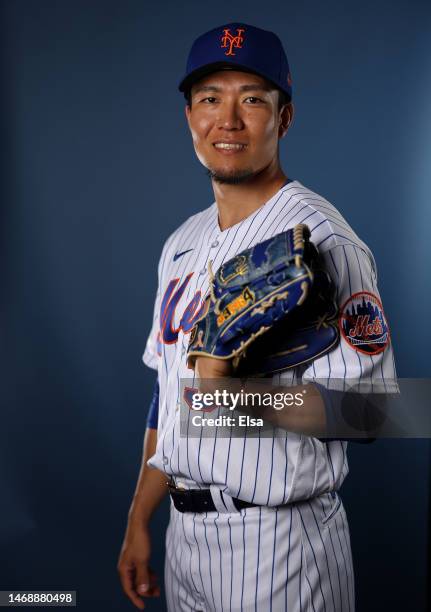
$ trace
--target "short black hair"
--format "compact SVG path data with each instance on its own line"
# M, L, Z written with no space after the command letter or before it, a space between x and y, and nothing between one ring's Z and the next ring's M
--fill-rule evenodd
M278 110L279 112L282 108L282 107L290 103L291 102L291 98L290 97L287 93L282 90L278 88L276 88L279 93L278 102ZM187 105L191 108L192 104L191 97L191 88L190 88L184 92L184 95L187 102Z

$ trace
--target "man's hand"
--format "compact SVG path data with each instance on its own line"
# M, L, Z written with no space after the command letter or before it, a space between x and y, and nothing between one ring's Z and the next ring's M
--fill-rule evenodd
M217 389L224 388L227 384L222 380L218 380L231 376L233 369L231 360L222 360L214 358L202 356L200 356L196 359L195 368L195 373L198 380L198 385L200 393L214 393Z
M198 378L203 379L228 377L232 375L233 368L232 365L232 360L228 359L219 359L203 356L197 356L195 367L195 372Z
M151 569L149 565L149 561L151 552L151 540L148 526L142 524L130 518L120 555L117 567L120 576L120 580L124 591L133 604L140 610L144 610L145 604L140 597L156 597L160 595L160 588L157 583L157 577Z
M197 356L195 364L195 372L200 393L206 393L213 394L217 391L222 392L226 390L230 393L239 393L243 390L252 397L256 395L288 395L284 409L276 409L267 404L255 406L253 399L250 405L242 404L241 409L256 418L262 418L273 426L282 428L288 431L318 437L326 434L326 414L324 401L318 389L313 385L307 385L307 394L301 404L292 403L291 396L303 392L304 385L297 386L275 387L269 379L257 379L247 380L246 384L242 379L232 377L232 360L224 360L203 356Z

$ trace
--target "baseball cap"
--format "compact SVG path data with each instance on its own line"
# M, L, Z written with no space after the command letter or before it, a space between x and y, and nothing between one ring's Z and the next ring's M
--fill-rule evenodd
M213 29L201 35L194 41L188 56L186 71L178 86L179 91L186 93L194 82L214 71L225 69L236 69L257 74L265 78L287 94L291 100L292 94L292 84L288 61L284 48L278 36L273 32L243 23L229 23Z

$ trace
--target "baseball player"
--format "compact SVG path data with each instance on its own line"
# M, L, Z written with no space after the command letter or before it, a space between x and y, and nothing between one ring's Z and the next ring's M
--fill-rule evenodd
M150 564L151 548L148 522L165 494L171 494L170 519L166 535L165 587L168 611L275 611L353 612L355 608L354 574L348 524L339 490L348 472L346 439L320 439L294 429L276 437L189 437L180 433L181 380L231 375L232 362L197 356L194 373L186 365L191 328L202 317L204 300L209 288L208 261L215 270L240 252L301 223L308 225L312 239L336 288L336 298L340 311L340 341L331 351L297 367L287 369L273 376L278 383L302 386L306 381L325 380L336 386L350 380L378 382L395 380L395 367L387 323L377 287L377 273L373 255L334 206L283 171L278 158L279 142L287 133L293 117L292 85L287 56L276 34L242 23L229 23L205 33L193 43L179 88L186 98L186 115L197 157L206 168L214 191L215 203L186 220L166 241L160 258L153 324L142 360L157 371L157 381L148 419L142 466L131 508L118 568L124 591L137 608L144 609L144 599L161 593Z

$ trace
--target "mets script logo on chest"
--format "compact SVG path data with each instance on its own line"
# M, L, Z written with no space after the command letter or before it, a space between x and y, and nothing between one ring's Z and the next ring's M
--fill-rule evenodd
M231 55L235 55L232 48L241 48L245 38L241 35L246 31L243 29L237 28L237 32L235 36L231 33L229 28L223 30L223 35L221 39L221 48L228 48L225 54L227 56Z
M178 337L181 330L185 333L189 333L195 323L203 313L204 303L201 298L201 290L197 291L187 305L181 315L178 326L175 325L175 320L177 313L177 307L187 288L193 275L193 271L185 277L184 281L180 285L180 278L175 278L169 282L162 299L160 311L160 330L158 336L158 352L161 353L161 343L168 344L173 344L178 341Z

